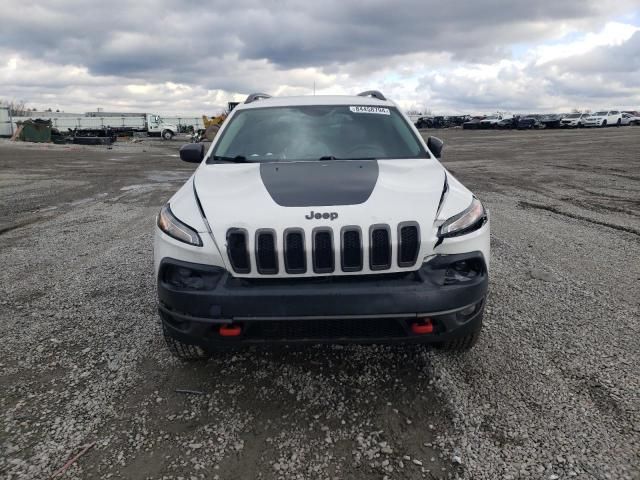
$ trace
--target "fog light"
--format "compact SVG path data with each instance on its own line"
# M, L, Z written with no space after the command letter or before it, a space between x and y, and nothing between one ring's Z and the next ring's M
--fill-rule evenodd
M220 269L204 270L194 269L186 267L174 265L168 265L164 272L164 281L173 287L182 289L197 290L209 290L214 289L224 270Z
M472 305L465 308L458 312L461 316L466 316L470 315L474 313L476 309L476 305Z
M468 260L464 260L452 263L446 270L445 275L447 284L461 283L470 281L482 274L483 268L482 263L475 259Z

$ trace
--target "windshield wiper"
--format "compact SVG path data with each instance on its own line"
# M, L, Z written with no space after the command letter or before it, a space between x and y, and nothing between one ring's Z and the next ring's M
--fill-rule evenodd
M356 157L344 158L340 158L333 156L323 156L317 159L321 161L326 160L376 160L376 158L374 157Z
M236 163L245 163L248 161L245 156L238 155L234 157L216 156L215 154L213 157L214 162L215 161L225 162Z

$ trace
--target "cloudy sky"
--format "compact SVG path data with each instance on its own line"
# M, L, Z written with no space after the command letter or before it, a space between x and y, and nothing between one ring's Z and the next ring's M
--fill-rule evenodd
M31 107L83 112L97 109L170 113L217 113L228 100L243 100L248 93L262 91L277 95L312 94L315 81L316 94L353 94L366 89L377 88L407 109L430 110L434 113L480 113L498 110L525 111L565 111L575 108L640 108L640 0L472 0L432 1L350 0L294 1L287 0L173 1L0 0L0 99L26 100Z

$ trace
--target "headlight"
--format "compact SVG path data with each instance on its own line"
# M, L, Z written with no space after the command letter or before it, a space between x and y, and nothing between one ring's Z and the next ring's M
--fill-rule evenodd
M486 212L480 201L474 197L470 206L462 212L446 220L439 228L438 235L441 239L444 238L453 237L469 233L480 228L486 222L487 216Z
M169 204L166 204L161 210L157 218L157 225L166 234L178 240L191 245L198 246L202 246L203 244L197 232L190 227L178 220L171 211Z

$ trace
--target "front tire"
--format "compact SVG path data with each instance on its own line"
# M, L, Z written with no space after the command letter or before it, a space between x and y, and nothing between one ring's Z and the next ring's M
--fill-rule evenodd
M171 140L173 137L173 132L169 130L166 130L162 132L162 137L166 140Z
M601 125L601 127L606 127L607 125L607 121L605 120L604 119Z
M173 356L181 360L190 362L205 361L211 357L211 354L198 346L184 343L172 336L163 323L163 333L166 345Z

